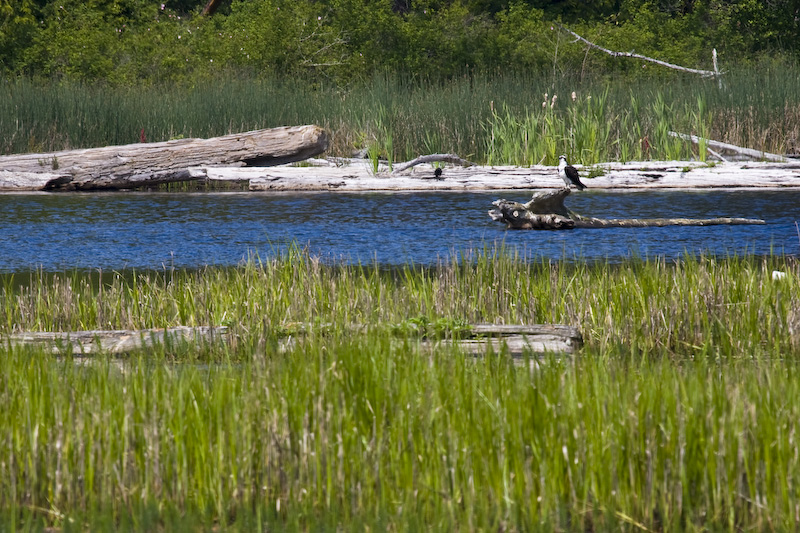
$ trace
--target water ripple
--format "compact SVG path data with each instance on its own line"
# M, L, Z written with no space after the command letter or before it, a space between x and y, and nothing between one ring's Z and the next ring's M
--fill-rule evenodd
M646 217L749 217L766 219L766 226L734 226L589 229L558 232L530 231L508 231L487 216L492 201L500 197L525 201L529 196L523 191L404 193L196 193L13 194L0 196L0 272L41 270L194 268L206 265L236 265L254 251L262 257L273 256L294 242L327 259L388 265L433 263L454 253L501 243L531 258L606 260L617 261L633 255L677 258L687 252L718 254L800 254L800 237L795 223L800 219L800 190L741 191L703 191L591 192L572 194L567 205L576 212L590 216L613 218Z

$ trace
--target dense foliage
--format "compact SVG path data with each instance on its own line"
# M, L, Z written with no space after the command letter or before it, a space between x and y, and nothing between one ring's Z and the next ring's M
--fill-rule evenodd
M105 81L117 84L137 84L164 81L193 81L201 77L231 70L266 77L292 75L347 82L385 71L434 78L476 71L574 72L654 70L640 62L615 60L599 52L590 52L557 27L558 20L610 49L635 52L690 66L710 68L712 47L718 48L723 66L767 55L796 54L800 47L800 6L793 0L738 0L733 2L688 0L605 0L596 2L529 0L229 0L212 16L201 15L205 0L56 0L0 0L0 74Z

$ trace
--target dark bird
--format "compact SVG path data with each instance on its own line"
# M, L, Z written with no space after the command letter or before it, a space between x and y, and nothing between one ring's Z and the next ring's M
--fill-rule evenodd
M434 171L434 176L436 180L444 179L440 176L442 176L442 172L443 172L441 167L437 167Z
M575 185L580 190L586 189L586 185L582 184L577 170L572 166L568 164L565 155L561 155L559 158L559 167L558 165L559 175L565 183L568 189L571 185Z

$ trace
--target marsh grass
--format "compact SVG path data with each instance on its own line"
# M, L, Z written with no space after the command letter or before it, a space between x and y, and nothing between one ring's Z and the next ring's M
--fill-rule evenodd
M120 364L102 355L91 365L7 345L0 348L0 518L5 529L161 529L308 530L348 528L477 530L796 529L800 461L796 453L800 395L794 332L799 320L798 262L787 257L687 257L676 262L637 260L618 265L575 263L530 263L501 248L467 252L430 268L329 265L295 247L275 259L253 259L238 268L103 275L34 273L26 280L4 278L2 331L228 323L239 340L230 345L205 347L205 356L168 347L130 355ZM502 353L475 360L451 348L421 349L420 339L449 335L471 322L564 322L581 327L587 346L574 358L547 356L537 370L516 366ZM280 338L289 333L297 342L282 350ZM786 280L772 281L772 269L790 273Z
M377 157L392 162L408 160L424 153L454 153L481 163L526 165L536 163L554 164L561 153L567 153L572 161L590 165L598 161L640 159L682 159L705 156L685 142L666 136L668 130L704 135L724 142L779 153L800 151L800 91L795 64L775 68L768 66L726 73L722 89L713 81L682 77L639 82L633 87L626 83L601 79L581 82L564 77L554 86L549 79L513 74L492 77L477 75L433 82L381 76L347 87L288 81L230 77L220 80L199 81L191 87L157 87L131 88L58 83L39 84L23 79L0 79L0 153L33 152L139 142L142 132L149 142L184 137L205 137L274 126L318 123L332 132L331 154L343 157L371 147Z
M238 267L141 272L83 273L47 273L39 271L2 276L3 292L0 298L0 332L155 328L182 325L228 325L239 336L262 335L265 329L308 323L331 324L340 329L358 324L391 327L416 319L420 325L443 321L471 323L575 323L603 349L634 340L649 350L667 349L681 355L711 342L727 353L750 353L766 346L790 350L788 331L800 302L797 289L797 265L794 257L723 257L689 256L681 260L635 259L619 264L525 260L501 245L457 253L434 267L408 266L388 269L375 265L349 265L323 260L294 245L264 260L255 255ZM796 274L778 283L771 279L773 269Z

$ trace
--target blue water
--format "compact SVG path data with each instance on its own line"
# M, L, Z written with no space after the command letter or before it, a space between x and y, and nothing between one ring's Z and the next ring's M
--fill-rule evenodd
M502 197L525 202L530 196L524 191L405 193L155 193L141 192L78 194L41 193L0 195L0 272L83 269L96 270L194 268L206 265L236 265L252 253L269 258L294 242L327 260L370 263L376 260L383 265L432 264L455 253L502 243L529 258L608 260L614 262L633 256L676 258L688 253L767 255L773 253L800 255L800 238L796 224L800 219L800 190L777 190L761 191L708 191L586 192L571 194L566 204L576 212L588 216L611 218L691 217L706 218L722 216L761 218L768 222L762 226L736 226L588 229L565 231L512 231L487 217L492 201Z

